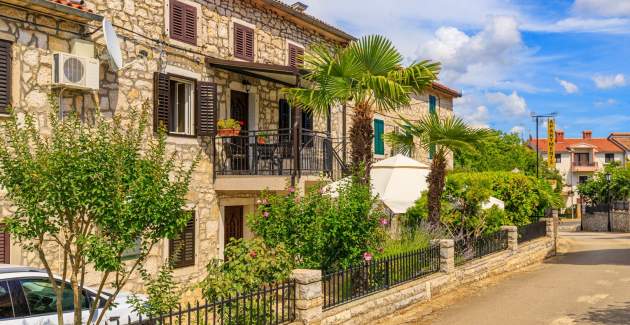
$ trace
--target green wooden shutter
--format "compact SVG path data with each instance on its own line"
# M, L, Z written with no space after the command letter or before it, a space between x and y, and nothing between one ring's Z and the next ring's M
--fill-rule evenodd
M430 95L429 98L429 111L431 114L435 114L437 111L436 107L437 105L437 100L435 96Z
M384 124L383 120L377 119L375 119L374 122L374 150L375 154L379 155L383 155L385 151L384 146L384 137L383 139L384 131Z

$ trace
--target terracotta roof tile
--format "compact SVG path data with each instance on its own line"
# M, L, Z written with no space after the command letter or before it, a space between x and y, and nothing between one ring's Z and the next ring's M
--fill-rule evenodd
M445 85L438 82L433 82L433 85L432 85L434 89L439 90L453 96L454 97L460 97L462 96L461 92L458 91Z
M60 4L68 6L73 8L79 10L86 12L94 12L90 9L89 9L85 6L84 5L84 1L82 0L49 0L49 1Z
M630 133L628 132L614 132L609 136L609 140L610 139L616 143L621 146L626 150L630 150Z
M623 149L616 144L612 141L606 138L593 138L589 139L577 138L565 138L564 141L558 142L556 143L555 148L556 152L568 152L570 148L572 148L580 145L593 146L597 152L623 152ZM539 139L539 150L542 152L547 152L547 139ZM536 140L532 139L530 142L530 147L536 148Z

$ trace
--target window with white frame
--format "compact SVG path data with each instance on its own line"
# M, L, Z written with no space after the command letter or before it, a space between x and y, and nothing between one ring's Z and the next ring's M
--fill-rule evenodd
M194 81L190 80L171 77L170 82L171 99L170 102L170 110L169 115L171 120L169 124L169 132L171 133L187 135L194 135L195 128L194 99Z

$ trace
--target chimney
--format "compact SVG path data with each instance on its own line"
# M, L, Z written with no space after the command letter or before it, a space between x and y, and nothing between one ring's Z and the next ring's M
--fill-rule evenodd
M555 132L556 142L564 142L564 131L561 130L558 130Z
M308 7L309 6L303 3L298 1L298 2L293 3L291 6L294 10L301 12L304 12Z
M582 132L582 136L584 140L588 140L592 139L592 131L590 130L585 130Z

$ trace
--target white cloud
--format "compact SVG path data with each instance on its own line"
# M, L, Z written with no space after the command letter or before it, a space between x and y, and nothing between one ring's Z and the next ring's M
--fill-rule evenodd
M613 106L617 104L619 102L616 100L611 98L611 99L604 100L600 101L596 101L594 104L595 106L600 107L609 106Z
M510 72L528 52L522 41L517 20L510 16L491 16L482 30L470 36L456 27L441 27L435 32L434 37L423 45L417 53L417 57L440 61L443 65L443 70L440 76L447 83L457 83L478 87L496 87L508 77Z
M576 14L583 15L597 15L609 17L630 16L630 1L624 0L575 0L572 9Z
M523 126L518 125L516 126L515 126L510 129L510 133L515 133L519 135L521 135L524 131L525 130Z
M490 93L486 94L486 98L490 103L495 104L498 108L500 113L506 116L511 117L515 117L524 116L529 113L528 109L527 104L524 98L518 95L519 94L515 91L508 95L501 92Z
M622 18L597 18L575 17L570 17L553 22L542 23L538 22L524 24L523 27L525 30L537 32L551 32L555 33L570 32L601 33L611 33L615 34L624 33L630 33L630 19Z
M579 90L578 86L568 81L557 78L556 79L556 80L564 89L566 93L570 94L577 93Z
M454 100L455 114L465 120L469 124L474 127L485 128L489 127L489 123L490 115L488 109L485 105L481 104L477 97L473 95L466 95L460 98L457 98Z
M614 75L597 75L593 77L593 80L598 89L605 89L625 86L626 84L625 76L622 74L618 74Z

